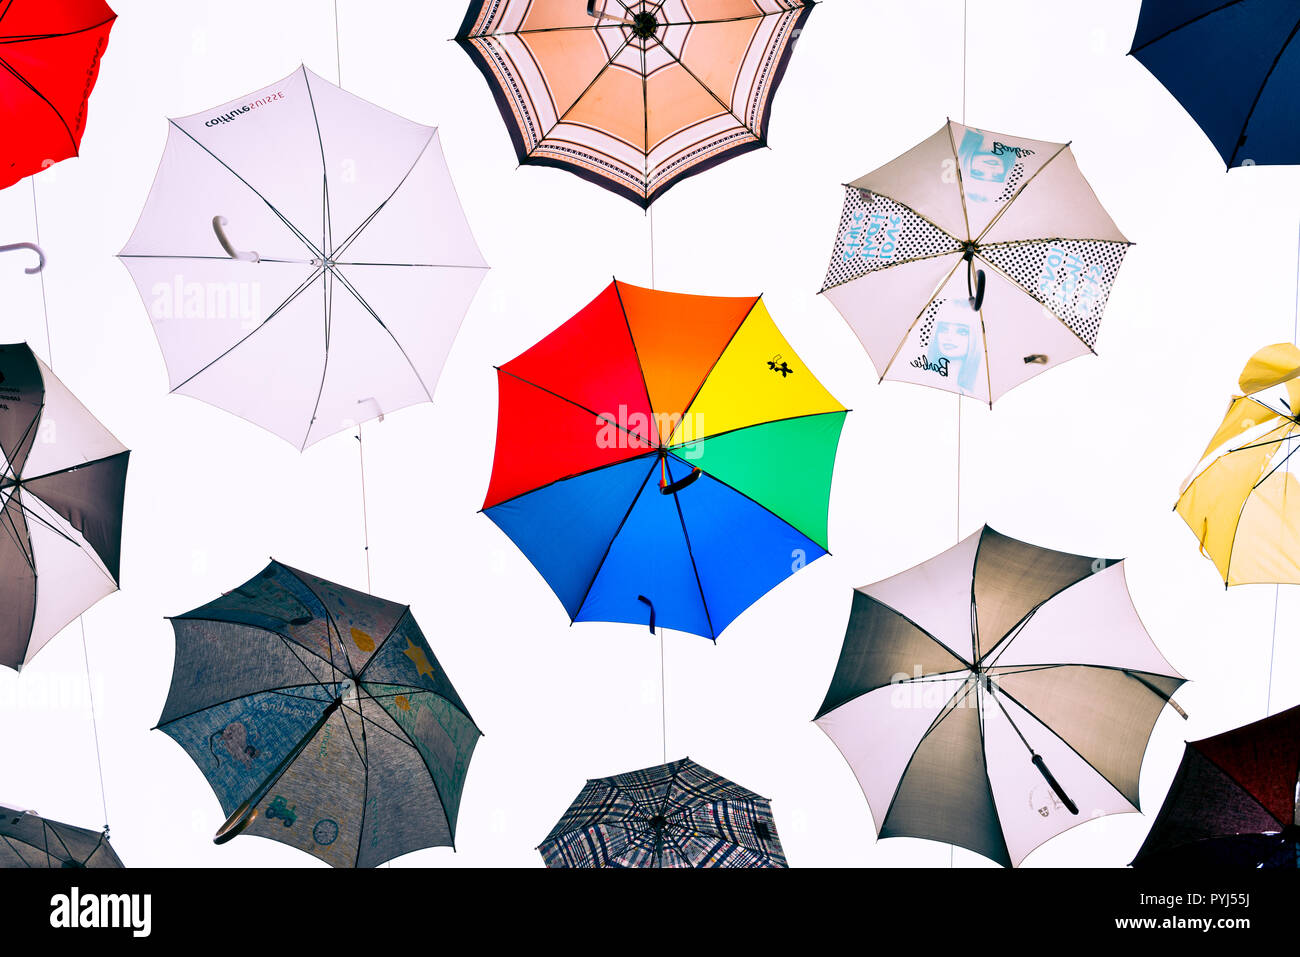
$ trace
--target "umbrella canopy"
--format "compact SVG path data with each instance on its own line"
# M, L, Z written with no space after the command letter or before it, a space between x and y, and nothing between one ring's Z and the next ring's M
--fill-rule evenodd
M456 195L435 129L399 117L341 90L303 67L269 87L209 110L170 121L166 148L141 219L120 255L148 308L168 369L170 389L226 409L273 432L301 449L356 423L430 400L452 341L486 270Z
M103 0L0 0L0 128L6 132L0 159L0 188L8 187L20 179L78 153L87 117L87 101L96 82L101 61L116 15Z
M1221 868L1298 867L1300 847L1300 706L1224 733L1187 744L1171 788L1151 830L1131 866L1138 867L1217 867Z
M481 734L428 645L409 608L340 586L273 561L254 579L206 605L173 619L177 655L172 683L158 727L179 743L203 772L228 817L215 839L220 844L245 831L299 848L332 865L367 867L420 848L454 845L457 816L469 761Z
M0 345L0 609L0 664L20 670L49 640L91 606L118 588L125 484L129 453L87 410L26 344Z
M1102 815L1139 809L1139 773L1148 738L1164 705L1184 680L1164 659L1141 625L1128 593L1122 562L1073 555L1021 542L985 527L950 549L910 570L855 591L843 648L831 685L815 720L843 753L864 791L880 837L918 837L963 846L1006 866L1016 866L1041 843L1080 823Z
M490 84L521 164L561 167L647 207L677 181L766 144L772 99L783 76L797 37L813 6L809 0L472 0L457 39Z
M1296 417L1300 402L1300 349L1288 342L1268 346L1256 353L1244 368L1239 383L1244 394L1233 397L1224 418L1191 475L1183 483L1175 508L1196 535L1202 554L1213 561L1226 586L1253 583L1300 583L1300 486L1288 465L1300 436L1300 422Z
M816 379L782 337L761 299L712 297L653 291L616 281L573 318L498 371L499 411L494 467L483 510L522 550L560 599L571 620L647 623L714 638L749 605L806 563L826 554L829 489L845 409Z
M99 832L45 819L33 812L0 806L0 868L120 868L124 866L109 843L107 830Z
M787 867L768 800L685 758L668 764L589 781L538 850L549 867L731 868L740 867Z
M950 121L934 135L885 165L847 185L837 238L821 293L836 307L859 337L880 376L934 387L991 402L1047 368L1092 352L1110 290L1129 246L1080 172L1069 146L988 132Z
M1210 139L1228 167L1262 164L1294 164L1300 161L1300 133L1295 122L1293 100L1300 83L1300 46L1292 42L1300 28L1300 7L1289 0L1143 0L1130 52L1175 96Z

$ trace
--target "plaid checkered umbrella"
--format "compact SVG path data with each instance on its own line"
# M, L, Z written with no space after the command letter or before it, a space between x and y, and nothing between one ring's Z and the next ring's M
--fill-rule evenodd
M769 801L686 758L666 764L589 781L538 850L549 867L642 867L656 868L787 867L773 819Z
M123 864L109 844L107 829L95 831L45 819L33 812L0 806L0 868L123 868Z

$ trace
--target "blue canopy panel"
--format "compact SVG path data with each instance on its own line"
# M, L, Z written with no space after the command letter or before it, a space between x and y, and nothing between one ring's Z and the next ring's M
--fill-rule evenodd
M640 491L658 468L653 452L643 456L556 482L486 509L485 514L516 544L559 598L571 620L575 618L612 540Z
M1217 0L1144 0L1131 52L1173 94L1201 127L1229 167L1248 164L1300 164L1300 124L1295 122L1293 99L1300 83L1300 43L1294 39L1300 24L1300 6L1293 0L1246 0L1234 3Z
M698 479L671 495L661 494L657 477L645 486L611 548L576 619L648 624L650 608L638 598L643 595L653 603L657 626L716 638L741 612L803 565L825 554L825 550L768 510L704 473ZM670 454L667 459L669 483L687 480L694 467Z

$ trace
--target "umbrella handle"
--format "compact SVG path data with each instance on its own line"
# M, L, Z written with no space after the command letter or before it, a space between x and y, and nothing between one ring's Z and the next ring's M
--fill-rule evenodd
M1079 811L1077 806L1066 793L1047 767L1041 756L1035 753L1032 757L1032 761L1056 795L1066 807L1072 815L1078 815Z
M251 796L235 809L214 835L213 844L224 844L246 830L259 817L256 807L303 751L342 703L342 696L333 700L320 717L296 745L253 792Z
M38 264L33 267L28 267L24 270L26 274L36 274L42 271L46 263L46 258L44 252L37 244L30 242L19 242L17 243L0 245L0 253L21 249L26 249L35 252L38 258Z
M696 467L692 472L685 477L675 482L660 487L660 494L669 495L686 488L697 480L702 473L700 468Z
M649 621L649 629L651 634L655 633L656 616L654 606L652 601L643 595L638 595L638 600L646 604L650 608Z
M968 263L967 279L969 303L972 310L978 312L982 307L985 291L986 278L984 270L976 270L973 263L974 251L969 248L964 257Z
M229 223L225 216L213 216L212 227L220 244L229 257L238 261L259 262L260 258L256 251L241 252L235 248L226 234L224 228Z
M631 25L635 24L635 20L614 14L608 13L604 8L605 4L605 0L588 0L587 5L587 14L593 18L611 20ZM598 12L596 7L599 1L601 8Z

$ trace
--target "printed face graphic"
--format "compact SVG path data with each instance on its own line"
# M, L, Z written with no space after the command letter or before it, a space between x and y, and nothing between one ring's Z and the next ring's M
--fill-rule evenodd
M1013 151L1005 150L999 154L990 145L986 148L984 135L977 130L967 130L958 148L962 185L968 200L978 203L993 202L1001 195L1008 177L1014 168L1017 156Z
M969 350L970 330L969 324L962 322L956 322L949 320L938 320L935 327L935 341L939 354L950 359L955 359L965 357Z

